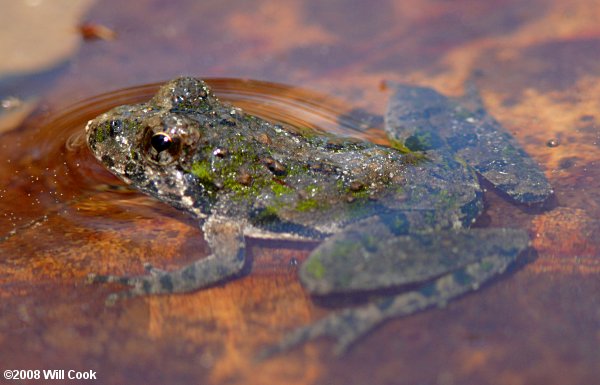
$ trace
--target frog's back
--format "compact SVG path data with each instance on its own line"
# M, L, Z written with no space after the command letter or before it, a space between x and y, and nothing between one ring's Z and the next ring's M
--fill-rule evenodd
M213 208L216 213L232 217L246 218L254 228L271 232L315 236L334 233L350 223L375 215L389 218L397 232L406 233L411 231L466 226L481 212L480 190L473 170L450 157L435 153L405 153L395 149L346 138L338 138L315 132L299 131L273 124L224 106L219 119L203 136L209 139L191 168L199 178L205 177L204 183L214 183L218 189L218 199Z
M191 170L201 183L211 186L215 189L215 202L211 211L220 215L246 218L256 228L278 232L307 232L311 235L334 232L348 223L382 209L384 200L392 200L402 193L401 187L406 183L405 170L408 164L420 161L419 157L369 143L346 138L338 138L311 131L300 131L267 122L223 105L227 118L222 114L219 122L203 133L205 142L195 155Z

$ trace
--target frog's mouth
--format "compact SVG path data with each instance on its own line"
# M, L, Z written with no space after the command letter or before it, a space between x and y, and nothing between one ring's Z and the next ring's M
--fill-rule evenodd
M133 112L131 105L123 112L127 105L108 112L86 123L86 137L88 146L97 160L101 162L109 171L126 183L160 200L189 212L198 217L203 215L196 201L205 194L185 170L190 166L182 166L190 160L184 155L193 153L192 147L196 146L199 139L198 124L190 119L157 111L130 120L122 116L140 116Z
M104 115L96 119L89 121L86 126L86 135L88 146L96 158L117 176L123 176L125 173L125 166L132 157L135 137L131 137L131 131L124 134L125 128L129 128L125 121L123 120L108 116L105 119Z

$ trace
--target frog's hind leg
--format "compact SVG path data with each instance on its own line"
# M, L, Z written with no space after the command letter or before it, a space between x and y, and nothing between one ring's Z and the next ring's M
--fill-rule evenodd
M370 264L363 261L373 252L371 244L364 239L357 239L355 234L350 238L328 240L326 247L339 247L342 242L347 251L349 241L354 251L349 254L345 262L349 268L331 275L336 275L337 282L320 285L316 282L305 283L309 287L316 287L319 292L323 289L333 292L350 292L365 288L365 282L374 287L385 288L400 284L424 282L418 289L380 299L369 304L341 311L291 333L278 344L263 351L264 358L322 336L328 336L336 339L335 353L343 354L351 344L385 320L390 318L409 315L429 307L445 305L448 301L472 290L504 271L529 244L529 239L525 231L510 229L473 229L439 233L421 234L415 242L414 236L393 238L381 246L397 256L395 266L388 264L393 261L382 256L382 265L372 259ZM303 281L316 281L329 280L330 274L327 270L333 262L319 259L315 262L308 261ZM417 243L423 245L422 250L416 251ZM329 257L331 251L325 251ZM355 278L351 275L354 270Z
M150 294L166 294L178 292L190 292L216 283L240 273L245 264L244 241L241 225L230 220L214 217L210 217L203 227L205 235L211 249L212 254L177 270L169 271L158 269L148 264L145 265L145 270L150 274L138 276L123 276L90 274L88 281L93 282L114 282L129 286L130 290L110 295L107 299L107 303L112 304L119 299Z
M552 195L553 190L538 165L521 147L505 128L484 109L481 100L473 88L467 90L469 104L466 97L459 101L447 97L430 88L397 84L393 86L395 92L389 103L385 118L385 128L389 136L400 142L412 151L427 151L434 150L458 156L474 168L486 179L516 202L527 204L539 204L544 202Z

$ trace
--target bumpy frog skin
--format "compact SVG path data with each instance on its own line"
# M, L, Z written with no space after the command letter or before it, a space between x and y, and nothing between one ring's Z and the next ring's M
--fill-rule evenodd
M481 106L469 109L431 89L397 85L386 115L386 129L394 148L312 132L303 132L263 120L219 101L202 80L185 77L166 83L148 103L120 106L95 118L87 124L87 143L97 159L128 184L199 219L212 254L176 271L166 271L147 266L148 275L125 277L92 274L89 279L96 282L118 282L129 286L130 290L110 295L108 302L139 295L190 292L240 275L245 264L245 237L306 240L323 240L300 269L300 279L308 291L317 296L344 293L385 293L369 303L341 311L291 333L265 353L272 354L326 334L337 339L336 352L342 352L358 338L388 318L406 315L445 302L474 289L505 270L529 244L527 232L514 229L467 229L483 210L482 190L478 182L477 172L517 203L534 204L545 201L553 192L537 165Z

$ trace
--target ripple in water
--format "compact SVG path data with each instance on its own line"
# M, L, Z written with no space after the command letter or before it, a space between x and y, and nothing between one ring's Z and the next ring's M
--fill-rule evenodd
M155 83L120 90L99 95L77 103L63 111L23 140L19 159L13 159L13 177L5 191L4 208L11 207L11 226L2 228L2 233L12 235L20 229L28 229L58 214L72 225L97 229L115 225L114 220L127 212L126 218L157 216L156 210L166 210L152 199L129 189L95 160L86 145L84 128L87 121L116 106L144 102L151 98L162 83ZM247 112L274 122L280 122L293 127L320 130L385 143L378 131L365 130L365 123L345 113L349 109L345 103L317 93L295 87L266 82L236 79L205 79L220 99L242 108Z

